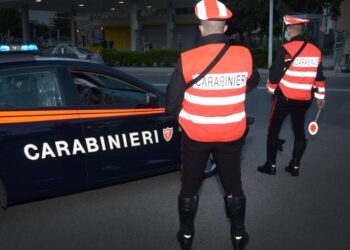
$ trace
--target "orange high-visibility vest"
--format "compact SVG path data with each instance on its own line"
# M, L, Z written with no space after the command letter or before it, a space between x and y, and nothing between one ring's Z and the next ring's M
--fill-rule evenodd
M314 86L319 88L319 93L316 93L315 96L320 99L324 99L324 83L322 84L319 82L315 82L318 67L321 62L321 53L319 49L312 44L308 43L303 50L298 56L292 63L281 80L279 86L281 90L286 97L291 99L298 100L306 101L311 100L311 91ZM284 47L289 54L293 57L298 51L304 42L302 41L293 41L284 45Z
M231 46L227 52L211 71L202 79L191 87L186 90L179 117L179 123L189 137L194 140L204 142L222 142L233 141L241 138L246 129L245 96L246 88L246 84L252 73L252 58L248 49L240 46ZM209 44L188 51L181 54L182 65L182 69L185 81L187 83L204 71L217 55L224 45L222 44Z

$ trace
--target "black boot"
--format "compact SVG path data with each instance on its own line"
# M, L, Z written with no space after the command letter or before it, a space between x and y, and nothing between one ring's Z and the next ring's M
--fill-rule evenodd
M276 163L273 163L269 160L267 160L264 165L260 166L257 168L259 172L264 173L271 175L275 175L276 173Z
M293 176L299 176L299 172L300 162L307 145L307 140L295 140L294 145L292 159L289 163L289 164L285 169L285 171L290 173Z
M198 196L194 196L190 198L178 198L178 205L180 224L180 230L177 234L177 238L181 246L181 250L191 250L191 247L194 235L194 219L196 212L198 204Z
M246 204L246 200L245 196L238 196L234 197L231 195L229 196L225 196L225 201L227 216L230 218L231 222L231 237L233 245L233 249L236 250L244 250L246 245L248 244L249 238L248 234L245 230L245 216Z
M285 142L286 141L282 140L279 139L275 141L269 140L267 140L267 160L264 165L260 166L257 168L259 172L265 173L271 175L275 175L276 173L276 159L278 150L281 151L283 151L283 145Z

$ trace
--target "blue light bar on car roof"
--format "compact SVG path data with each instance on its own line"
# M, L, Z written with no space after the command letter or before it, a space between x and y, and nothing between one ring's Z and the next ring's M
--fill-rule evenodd
M7 45L0 45L0 51L3 52L9 52L10 51L10 47Z
M33 44L26 44L22 45L0 45L0 52L5 53L18 52L16 53L25 52L37 52L38 50L38 49L37 45Z

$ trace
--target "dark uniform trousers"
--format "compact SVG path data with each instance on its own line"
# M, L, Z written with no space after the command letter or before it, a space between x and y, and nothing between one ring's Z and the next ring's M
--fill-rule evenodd
M268 131L268 140L272 141L276 141L279 139L279 135L283 122L289 114L291 117L292 125L293 133L294 131L295 140L300 141L306 141L305 128L305 121L306 113L309 108L311 104L311 101L299 101L286 98L280 90L275 90L278 91L275 95L270 116L269 126Z
M242 189L241 176L240 161L242 145L242 139L230 142L201 142L193 140L183 131L181 142L182 170L181 168L182 176L182 184L179 197L183 198L188 197L192 197L198 194L199 189L201 185L204 170L207 164L211 152L212 153L218 169L218 173L226 195L240 196L244 195Z

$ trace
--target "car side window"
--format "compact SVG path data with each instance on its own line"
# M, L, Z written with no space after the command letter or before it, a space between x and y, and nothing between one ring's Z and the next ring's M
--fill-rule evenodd
M60 88L59 88L57 72L53 69L44 69L46 68L38 70L19 70L8 72L2 72L0 75L0 109L14 109L31 108L54 107L59 107L63 106L62 94Z
M141 106L147 105L149 101L149 95L145 91L134 86L126 82L119 79L104 75L96 73L88 72L73 72L73 79L79 93L80 97L81 104L86 105L95 105L118 104L130 104L136 107Z

